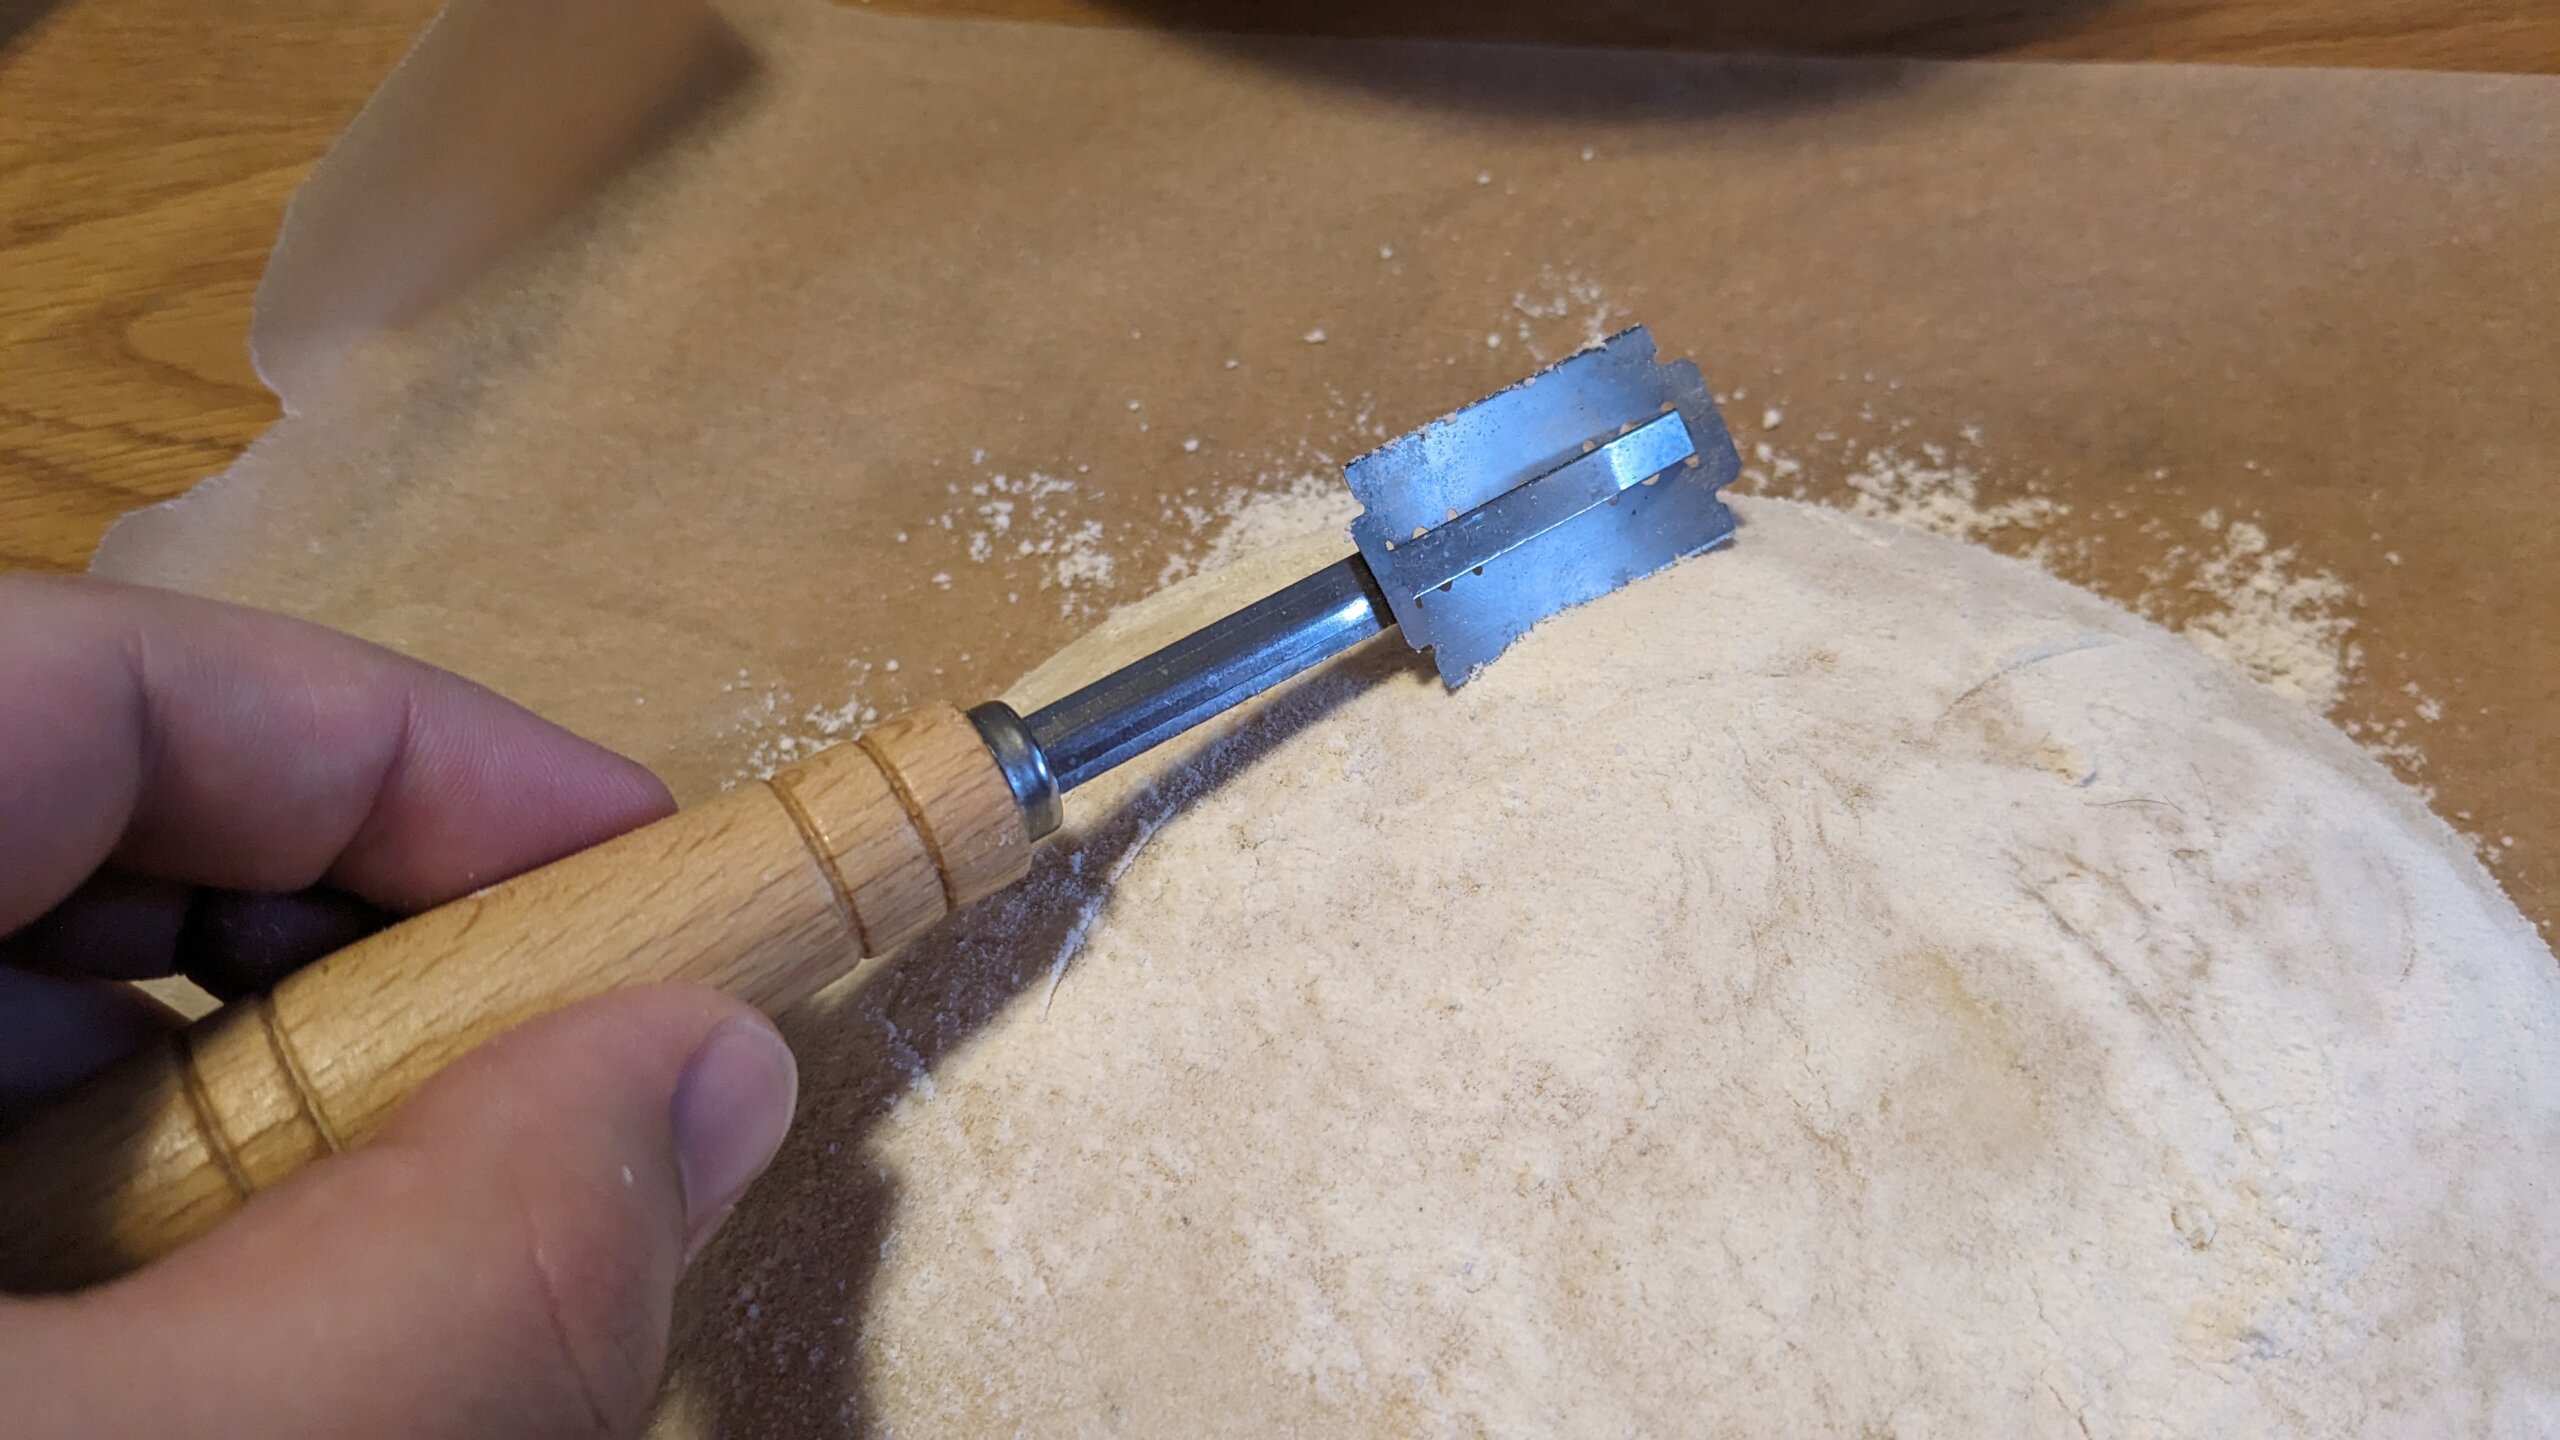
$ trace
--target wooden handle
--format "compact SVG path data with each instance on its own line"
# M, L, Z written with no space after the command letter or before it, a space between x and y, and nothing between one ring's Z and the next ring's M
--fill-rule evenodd
M430 1076L478 1043L533 1016L616 987L667 980L707 984L772 1011L789 1005L1027 871L1032 846L1019 807L974 725L947 707L892 720L781 775L406 921L291 976L270 995L232 1005L117 1066L0 1139L0 1289L64 1289L119 1275L187 1241L309 1162L363 1141Z

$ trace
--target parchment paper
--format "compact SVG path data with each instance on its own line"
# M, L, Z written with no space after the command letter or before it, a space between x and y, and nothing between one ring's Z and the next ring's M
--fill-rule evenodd
M906 704L987 697L1095 618L1203 553L1239 500L1288 488L1633 319L1705 367L1763 484L1841 498L1860 465L1976 475L1985 538L2176 623L2261 587L2317 611L2316 639L2355 658L2334 714L2395 751L2546 929L2560 902L2560 581L2546 551L2560 528L2560 85L2538 79L2151 68L1726 61L1673 55L1175 36L893 19L768 0L706 12L682 0L458 0L297 198L261 296L256 353L289 413L230 473L112 533L97 568L313 616L463 671L654 765L689 799ZM836 1414L796 1403L755 1409L769 1433L835 1433ZM2265 552L2232 545L2233 519L2263 531Z
M98 568L312 615L465 671L655 765L689 798L870 709L989 694L1215 533L1193 510L1316 473L1632 318L1705 365L1745 439L1797 455L1818 490L1866 446L1953 446L1996 502L2035 487L2070 509L2033 537L2071 577L2174 617L2185 603L2161 561L2215 507L2339 579L2360 658L2340 718L2393 730L2532 916L2560 910L2560 661L2555 336L2560 336L2560 87L2541 79L2154 68L1779 62L1467 46L1189 37L898 19L779 2L708 12L687 0L464 1L443 18L298 196L261 297L256 353L291 414L224 478L116 530Z

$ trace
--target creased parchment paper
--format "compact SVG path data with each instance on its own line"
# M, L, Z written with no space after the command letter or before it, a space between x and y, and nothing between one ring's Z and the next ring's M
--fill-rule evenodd
M2202 633L2390 755L2482 849L2530 917L2560 912L2560 483L2560 85L2537 79L2144 68L1735 61L1626 53L1197 37L893 19L772 0L705 9L679 0L456 1L297 197L261 294L255 353L289 415L228 473L115 529L97 569L313 616L465 672L655 766L692 799L917 701L987 697L1105 612L1194 564L1246 500L1336 482L1339 462L1633 320L1702 364L1753 464L1748 486L1924 516ZM837 1406L758 1407L763 1433L837 1433ZM852 1386L843 1346L820 1345L791 1393ZM763 1254L732 1242L700 1289L719 1303ZM693 1360L760 1342L711 1324L687 1341ZM821 1167L826 1136L802 1135L784 1166Z

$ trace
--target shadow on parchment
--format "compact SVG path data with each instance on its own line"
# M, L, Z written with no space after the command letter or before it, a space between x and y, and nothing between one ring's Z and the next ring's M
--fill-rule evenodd
M902 1185L867 1154L877 1130L897 1102L942 1060L1017 1004L1037 1004L1097 888L1068 879L1075 860L1087 875L1106 874L1172 810L1192 804L1248 770L1294 733L1319 725L1351 698L1400 674L1433 675L1428 657L1392 641L1369 646L1296 684L1191 763L1169 771L1110 815L1088 822L1073 845L1052 843L1039 852L1029 876L915 942L889 964L784 1016L780 1024L800 1061L800 1104L791 1139L689 1277L679 1299L668 1373L677 1434L779 1440L872 1433L876 1421L863 1388L861 1340Z
M15 42L45 20L62 5L63 0L0 0L0 62L5 62Z
M1817 106L1909 83L1914 69L1881 62L1890 59L1961 59L1997 57L2070 35L2121 0L1412 0L1100 0L1107 8L1243 61L1423 107L1533 117L1677 120L1721 114ZM1867 63L1709 74L1696 67L1622 68L1603 75L1567 69L1577 83L1556 84L1552 51L1405 53L1345 42L1379 39L1459 41L1514 46L1864 59ZM949 15L949 0L892 0L877 8Z

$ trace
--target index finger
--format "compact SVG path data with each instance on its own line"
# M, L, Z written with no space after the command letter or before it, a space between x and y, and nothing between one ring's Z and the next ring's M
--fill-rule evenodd
M666 789L645 769L461 678L315 624L172 593L85 579L0 576L0 936L45 913L103 863L191 884L255 891L293 891L324 882L395 912L421 909L662 816L674 808Z

